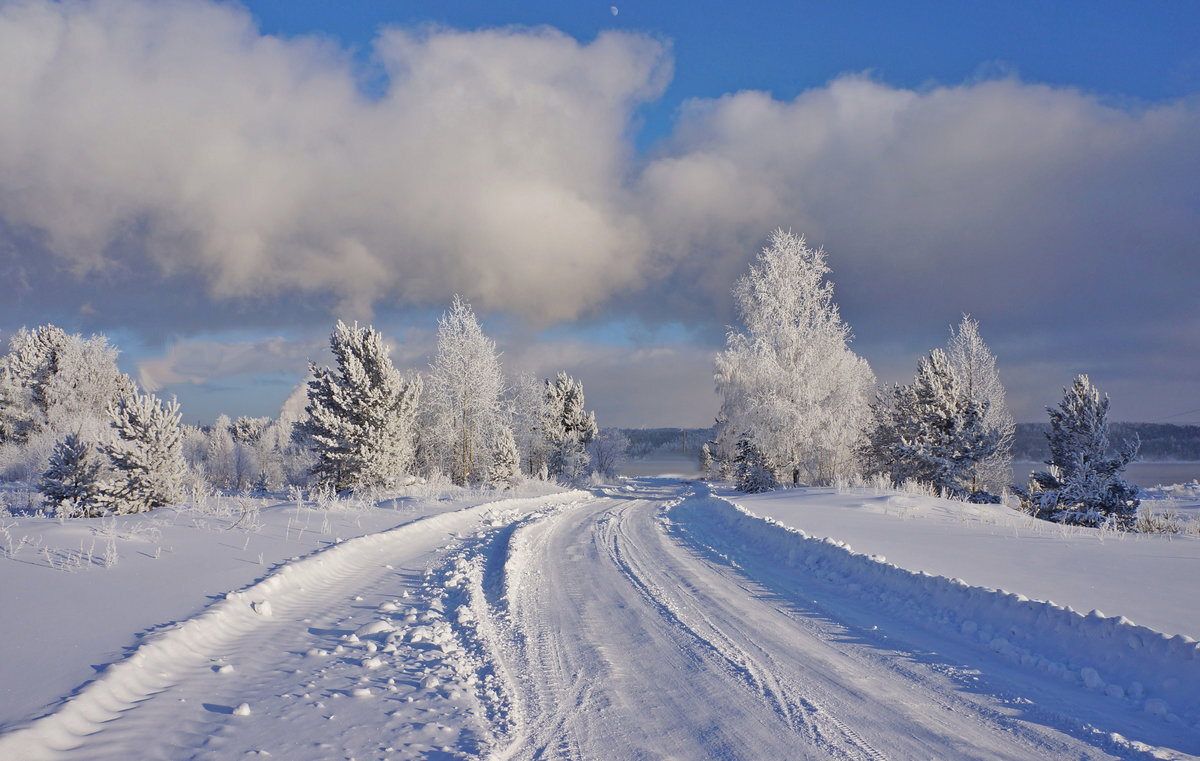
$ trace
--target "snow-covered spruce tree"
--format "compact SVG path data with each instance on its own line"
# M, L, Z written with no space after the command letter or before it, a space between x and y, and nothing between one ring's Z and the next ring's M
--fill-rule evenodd
M701 473L704 478L709 478L713 476L714 470L714 460L711 449L710 442L706 442L702 447L699 457L699 465Z
M62 517L98 517L104 514L109 504L107 481L109 466L103 454L98 451L95 444L72 431L58 442L50 459L49 466L41 478L41 490L46 500L55 507L55 512Z
M462 485L480 482L485 478L492 459L492 446L506 423L502 401L504 383L495 343L486 337L469 304L456 294L449 309L439 321L437 349L428 380L429 411L430 419L427 431L430 460L450 476L453 483Z
M583 383L560 371L554 381L546 380L545 391L546 407L543 428L548 448L548 470L550 475L572 483L586 474L590 458L586 448L598 432L594 412L586 412Z
M1120 474L1137 453L1140 444L1136 438L1115 448L1110 443L1107 418L1109 399L1095 388L1086 375L1079 375L1065 391L1058 408L1047 408L1052 429L1047 435L1050 450L1049 471L1032 473L1029 490L1019 492L1023 507L1036 517L1071 524L1098 526L1111 520L1118 528L1130 528L1136 521L1139 500L1136 487L1128 485Z
M330 338L330 345L337 364L336 369L311 365L312 378L308 386L307 418L293 427L293 438L310 446L316 458L310 472L319 484L337 492L394 487L411 468L416 411L421 388L419 379L406 380L393 365L382 335L371 327L348 326L339 320Z
M823 249L809 249L803 238L777 228L747 274L739 279L732 292L746 331L729 331L725 350L716 357L715 382L722 399L718 437L718 458L727 459L744 436L774 469L776 479L790 483L826 483L857 470L856 449L869 416L869 397L876 381L867 363L849 350L850 328L842 322L833 294Z
M773 490L778 487L773 468L762 451L747 437L741 437L737 445L737 453L734 460L734 479L736 487L743 492L756 493Z
M919 361L917 375L911 385L893 388L890 400L880 394L873 406L877 425L860 451L869 464L868 471L889 474L895 483L914 480L965 496L985 498L974 490L976 464L993 455L999 441L999 433L984 426L987 403L972 396L961 378L955 373L945 352L937 348Z
M511 428L506 426L502 426L497 429L491 449L491 461L488 468L487 482L495 488L509 488L518 484L521 478L520 456L517 447Z
M182 451L183 436L177 402L173 401L166 404L151 394L142 394L135 392L118 400L108 410L115 436L115 440L104 444L103 448L113 466L114 478L107 495L110 502L110 512L116 514L139 513L177 501L181 496L183 483L187 470Z
M982 424L985 431L995 434L997 441L994 452L972 466L972 479L969 488L972 493L988 492L999 494L1009 485L1011 476L1011 449L1015 428L1014 420L1007 407L1005 390L996 368L996 360L980 335L978 322L965 313L957 330L951 328L951 336L946 350L953 371L967 395L979 402L984 409Z

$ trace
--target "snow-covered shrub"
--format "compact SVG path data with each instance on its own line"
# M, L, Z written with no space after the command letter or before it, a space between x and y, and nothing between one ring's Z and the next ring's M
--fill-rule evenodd
M1107 417L1109 399L1095 388L1086 375L1079 375L1065 391L1058 408L1047 408L1052 429L1047 435L1050 451L1049 470L1033 473L1028 489L1019 491L1022 508L1036 517L1072 524L1097 526L1112 522L1117 528L1132 529L1137 518L1139 500L1136 488L1124 481L1120 474L1137 453L1138 440L1127 441L1115 448L1110 444Z
M732 292L746 332L730 330L725 349L716 358L715 381L723 400L717 424L717 457L727 463L737 456L738 438L747 437L775 470L776 478L792 483L830 483L839 475L857 470L856 450L869 416L868 399L876 380L867 363L849 350L850 328L842 322L834 297L823 249L809 249L803 238L777 228L747 274L738 280Z

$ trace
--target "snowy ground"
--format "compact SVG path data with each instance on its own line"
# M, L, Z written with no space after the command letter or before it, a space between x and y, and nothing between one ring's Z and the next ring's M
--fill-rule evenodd
M1124 536L1038 525L1010 511L893 492L808 489L750 498L679 480L646 478L588 492L528 493L506 500L488 493L412 494L376 505L305 505L237 500L103 522L8 518L0 540L6 596L0 628L6 643L0 691L0 759L185 759L634 758L1185 758L1200 753L1200 625L1191 583L1200 567L1200 539L1184 536ZM1180 488L1174 506L1187 511L1191 500Z

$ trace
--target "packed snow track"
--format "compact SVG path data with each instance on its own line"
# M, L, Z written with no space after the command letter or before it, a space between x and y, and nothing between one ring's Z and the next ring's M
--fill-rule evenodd
M563 759L1011 759L1184 758L1197 751L1195 731L1039 671L945 628L881 603L854 581L796 572L759 547L753 534L724 528L709 515L724 506L700 484L646 478L598 492L499 502L430 518L350 541L283 566L267 578L148 643L41 717L0 734L0 759L196 758L377 759L428 758Z

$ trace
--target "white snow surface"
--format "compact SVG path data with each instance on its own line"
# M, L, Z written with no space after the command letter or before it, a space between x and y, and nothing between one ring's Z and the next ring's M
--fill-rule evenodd
M697 482L644 478L590 491L411 496L353 510L279 503L208 518L184 507L110 522L7 518L0 542L6 591L0 633L6 637L0 692L0 759L285 759L943 758L1193 758L1200 752L1200 653L1192 591L1200 542L1187 537L1124 536L1038 524L1005 509L876 490L797 489L768 495L735 495Z

